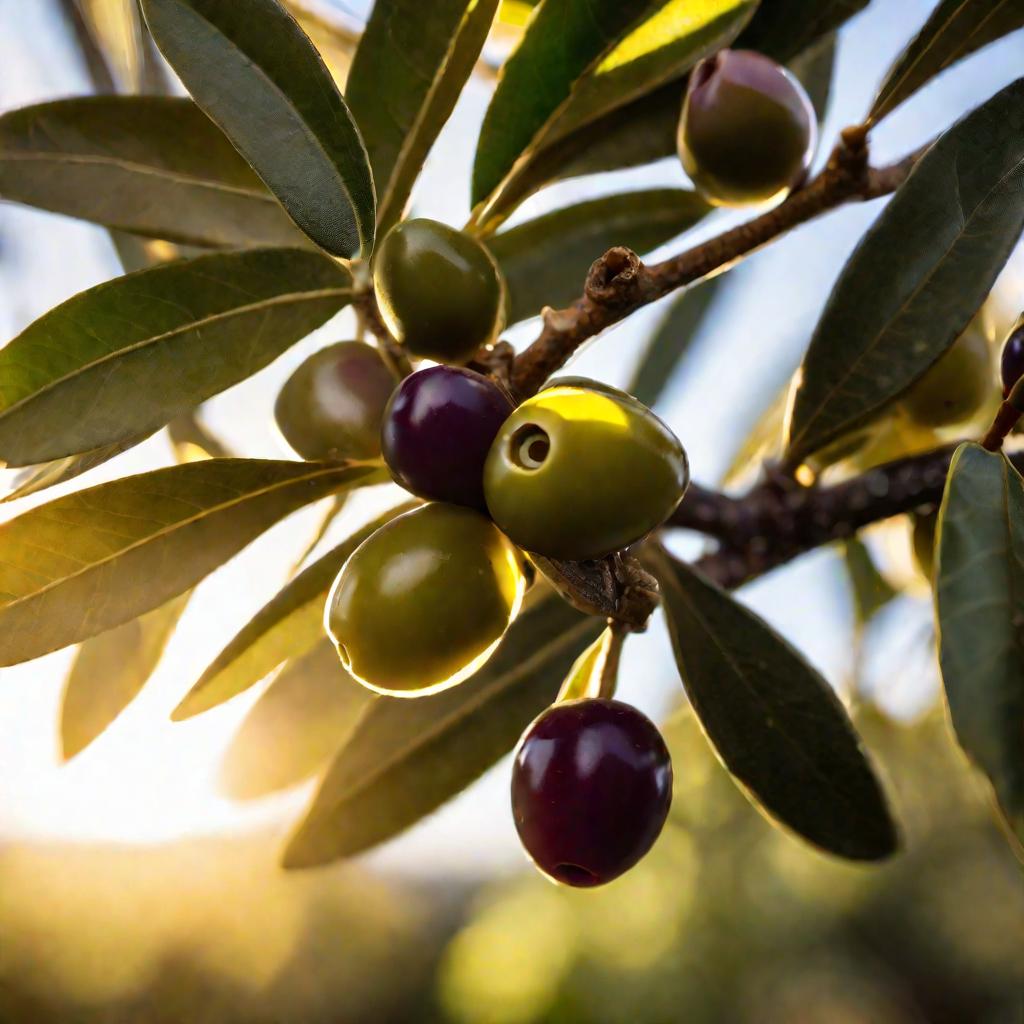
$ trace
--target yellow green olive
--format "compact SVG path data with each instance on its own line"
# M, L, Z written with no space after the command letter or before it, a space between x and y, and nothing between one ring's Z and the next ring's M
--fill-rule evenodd
M489 451L484 472L484 486L488 509L499 528L520 547L555 559L582 560L597 558L629 546L666 520L681 500L689 479L686 452L671 430L644 405L622 391L589 381L570 378L559 380L518 407L504 423Z
M375 348L361 342L349 341L331 345L307 358L286 381L275 403L275 419L283 437L299 456L308 460L335 458L371 459L380 456L380 434L385 405L398 382Z
M972 322L949 350L916 382L902 399L903 406L915 422L922 426L935 427L949 426L971 419L996 390L993 354L987 338L976 322Z
M462 363L470 359L479 347L493 341L503 325L504 294L499 268L485 247L476 239L439 222L426 219L413 219L398 224L387 234L374 256L373 280L380 311L389 330L412 354L447 363Z
M485 516L465 507L434 503L404 514L381 528L356 549L335 581L327 603L324 621L346 670L366 686L381 693L411 697L444 690L472 674L487 660L519 609L525 587L518 551Z

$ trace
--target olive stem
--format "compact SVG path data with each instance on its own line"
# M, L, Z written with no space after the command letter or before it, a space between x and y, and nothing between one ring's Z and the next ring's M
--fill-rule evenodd
M986 450L995 452L1001 450L1004 441L1024 413L1024 376L1018 380L1002 402L990 426L981 443Z
M692 484L667 526L693 530L718 540L720 547L696 560L697 569L727 588L737 587L817 547L851 536L866 526L897 515L932 509L941 501L948 468L958 444L953 444L877 466L847 481L827 487L796 488L782 494L770 481L759 483L742 496L733 497ZM1024 470L1024 451L1008 457L1017 470Z
M596 696L600 699L609 700L613 698L616 690L622 650L627 630L623 624L613 619L609 619L608 624L610 633L600 668L599 678Z
M582 296L566 309L543 308L541 334L516 359L511 382L520 396L530 396L586 341L648 304L672 292L725 269L777 237L827 211L854 200L866 201L892 193L907 178L926 146L892 164L876 168L869 165L866 127L861 125L845 128L823 171L773 209L659 263L646 266L632 250L621 246L610 249L590 267Z

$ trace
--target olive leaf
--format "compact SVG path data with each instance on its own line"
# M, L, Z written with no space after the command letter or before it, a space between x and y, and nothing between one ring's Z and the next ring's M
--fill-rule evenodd
M816 113L819 126L824 123L831 95L835 67L837 43L835 33L828 33L817 40L796 56L789 64L789 68L804 87Z
M939 516L936 569L934 579L941 671L953 726L962 748L990 780L1000 807L1024 855L1024 566L1024 481L1003 455L987 452L976 444L961 445L951 463Z
M356 854L393 836L449 800L510 750L530 721L556 698L561 681L581 652L599 635L605 625L601 619L582 616L556 597L548 595L518 617L489 661L472 678L442 693L418 699L376 698L370 703L357 726L328 769L304 821L290 839L282 859L286 868L311 867Z
M556 699L560 702L594 697L598 696L600 685L600 674L604 663L608 655L613 635L611 629L605 629L595 641L577 658L563 682Z
M212 247L292 246L309 244L279 204L223 134L191 100L181 98L91 96L50 102L11 111L0 117L0 197L148 237Z
M687 0L652 0L626 4L605 0L544 0L532 17L520 45L506 63L482 126L473 170L472 205L489 201L477 214L479 222L490 228L510 212L522 187L515 181L538 152L632 100L685 73L698 60L732 41L756 7L748 0L707 0L698 6Z
M578 296L589 266L612 245L624 245L642 254L674 238L704 217L711 207L691 190L665 188L618 194L576 204L536 218L489 238L486 244L502 270L509 296L508 323L539 314L546 304L560 309Z
M360 544L393 518L416 506L414 501L390 510L365 526L311 564L276 594L232 639L204 672L172 714L174 720L180 721L219 705L255 684L284 661L305 654L324 636L324 606L333 581L351 554Z
M217 437L208 428L200 419L196 409L175 418L167 426L168 436L178 462L190 462L205 458L224 458L233 457L234 453Z
M339 89L343 89L360 39L360 32L350 28L341 21L307 5L310 0L283 0L283 4L309 38L324 61L327 68Z
M226 751L220 774L221 788L235 800L256 799L300 783L318 772L342 745L368 704L374 699L371 691L354 681L344 670L332 644L321 636L321 640L304 654L288 662L246 715Z
M143 69L144 59L142 32L136 0L74 0L81 15L86 30L110 67L115 82L122 91L139 92L143 84Z
M943 0L935 8L926 23L893 64L886 76L869 113L868 120L876 124L931 80L957 62L994 41L1024 26L1024 5L1017 0Z
M368 159L358 129L321 56L290 14L274 0L139 0L155 42L201 108L217 123L298 225L316 243L336 257L368 256L374 239L375 197Z
M387 473L371 463L334 464L260 460L228 459L194 462L115 480L56 499L0 525L0 665L16 664L101 633L150 611L190 588L275 523L301 507L342 489L385 482Z
M190 590L150 612L87 640L79 647L66 680L61 709L60 731L63 759L67 761L82 751L106 729L138 694L155 669L189 599Z
M667 312L650 339L633 374L632 380L626 391L648 406L654 406L672 380L674 372L691 347L705 319L714 305L722 282L721 278L712 278L689 288L672 300Z
M498 0L432 0L429 17L423 17L422 0L376 0L353 63L345 96L363 135L378 193L378 227L382 234L401 217L415 180L432 145L449 116L477 60L493 20Z
M178 415L259 370L342 308L351 297L352 281L349 272L321 253L296 249L268 249L215 254L156 267L107 282L71 298L36 321L0 351L0 458L12 466L23 466L85 452L150 434Z
M951 128L923 157L852 254L833 289L805 355L793 406L786 457L793 465L868 420L904 392L934 364L964 330L989 291L1024 226L1024 78L1008 86Z
M755 802L771 816L823 850L851 859L876 860L892 854L898 846L897 832L880 785L846 713L834 691L815 669L764 621L690 567L657 549L648 557L648 565L661 584L666 617L679 670L690 702L719 758Z
M857 625L864 626L884 607L900 594L880 572L868 548L858 537L854 536L843 542L843 557L851 592Z

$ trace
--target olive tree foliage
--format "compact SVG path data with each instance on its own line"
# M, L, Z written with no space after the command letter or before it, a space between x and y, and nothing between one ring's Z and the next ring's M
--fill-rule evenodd
M1024 227L1024 78L941 131L934 145L886 168L869 163L870 130L922 86L975 50L1024 25L1020 0L942 0L886 76L863 123L843 132L825 169L777 207L695 246L684 236L713 211L693 190L664 187L587 201L505 229L523 199L559 180L637 166L672 154L683 89L694 63L725 46L757 50L795 68L820 103L828 93L834 35L868 0L540 0L498 77L473 158L470 231L490 248L506 277L510 323L543 313L538 339L515 357L482 351L477 361L527 397L586 340L657 298L680 292L636 369L634 392L655 403L714 298L715 275L783 233L848 201L888 199L837 280L805 355L779 463L738 499L693 485L672 520L641 547L638 558L656 582L686 693L708 741L754 803L791 832L835 855L873 861L897 850L900 830L844 705L804 657L729 593L736 586L814 547L941 500L934 581L941 662L952 725L963 748L990 781L1010 836L1024 842L1024 482L994 436L924 453L831 486L796 478L818 453L894 404L951 346L977 312ZM366 271L377 238L403 217L417 174L475 68L498 11L498 0L376 0L362 36L333 28L289 0L143 0L123 7L136 48L132 61L99 46L79 3L77 25L102 93L12 110L0 118L0 197L84 219L111 229L130 273L81 293L42 316L0 350L0 460L25 471L8 501L69 481L165 428L183 457L178 464L67 493L0 525L0 665L12 665L81 642L63 713L67 756L93 740L144 684L193 587L267 529L301 507L375 485L389 479L379 462L309 462L233 458L206 434L195 412L204 401L255 373L349 305L388 351ZM416 701L370 696L343 673L322 633L323 605L332 580L356 545L407 503L309 563L233 638L183 697L175 718L201 714L283 668L227 756L234 789L252 796L299 780L331 759L309 810L284 852L287 866L310 866L357 853L398 833L455 795L511 749L524 727L592 664L608 622L639 628L608 565L537 563L545 578L490 660L463 686ZM675 558L661 542L676 527L702 531L713 544L694 565ZM267 773L245 742L301 751ZM636 256L680 237L685 245L664 263L646 265ZM191 95L169 95L154 43ZM161 240L177 259L159 263L148 240ZM850 569L865 576L863 545Z

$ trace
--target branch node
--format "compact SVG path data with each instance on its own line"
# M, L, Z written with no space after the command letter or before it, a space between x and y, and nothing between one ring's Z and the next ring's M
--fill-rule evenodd
M585 281L584 292L586 298L597 305L614 306L631 303L637 294L643 265L636 253L627 247L617 246L608 250L591 265Z

